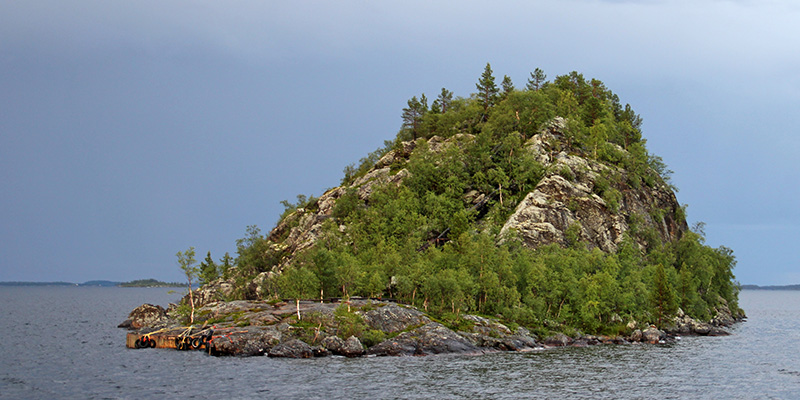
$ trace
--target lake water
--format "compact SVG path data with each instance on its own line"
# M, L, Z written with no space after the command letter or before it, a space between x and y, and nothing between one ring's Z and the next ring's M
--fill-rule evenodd
M146 302L164 305L179 298L166 289L144 288L31 287L0 287L0 344L0 399L87 399L209 398L238 399L547 399L571 398L600 399L636 398L683 399L798 399L800 394L800 291L743 291L739 301L748 313L749 321L734 328L732 337L685 338L673 344L605 346L554 349L529 353L503 353L478 356L450 356L371 358L273 359L266 357L238 358L215 358L202 353L157 349L132 350L124 347L126 330L115 328L134 307Z

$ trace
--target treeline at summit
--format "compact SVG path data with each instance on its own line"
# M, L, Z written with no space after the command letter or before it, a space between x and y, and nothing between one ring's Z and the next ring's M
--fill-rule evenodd
M702 223L689 230L685 208L677 202L669 171L661 158L648 152L642 133L642 118L601 82L573 72L549 80L542 70L534 69L524 86L516 87L507 75L498 84L489 63L476 82L476 92L461 98L445 88L432 99L424 94L411 98L401 113L402 127L394 139L345 169L341 184L318 197L298 195L296 202L283 201L285 209L277 226L265 235L255 226L248 227L246 236L237 241L237 253L216 263L209 253L194 274L217 299L305 299L362 297L389 298L417 307L448 325L458 327L464 314L491 316L536 332L628 334L639 325L669 326L678 314L709 322L723 309L739 316L738 287L732 272L736 261L730 249L705 245Z

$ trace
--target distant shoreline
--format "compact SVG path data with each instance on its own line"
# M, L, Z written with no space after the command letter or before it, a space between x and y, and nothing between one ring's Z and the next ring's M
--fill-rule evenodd
M741 288L743 290L794 290L800 290L800 284L793 285L770 285L766 286L752 285L742 285Z
M173 288L178 287L185 287L187 285L173 282L164 282L153 279L145 279L143 280L137 280L126 282L122 282L99 280L89 281L82 283L77 283L60 281L46 282L22 281L0 281L0 286L5 287L28 287L51 286L68 287L72 286L81 287L169 287Z

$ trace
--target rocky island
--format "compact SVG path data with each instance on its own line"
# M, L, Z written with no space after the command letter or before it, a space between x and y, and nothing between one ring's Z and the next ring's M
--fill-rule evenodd
M201 348L215 355L294 357L479 353L490 351L525 351L552 346L642 342L657 343L679 335L726 335L724 328L745 317L737 302L739 289L732 272L735 262L731 249L705 246L701 223L689 230L685 206L679 205L664 162L646 150L640 117L599 81L574 72L550 80L537 68L523 90L516 89L507 76L498 88L488 63L471 96L461 99L444 88L429 108L426 96L412 98L402 113L403 126L396 138L347 169L340 185L317 197L298 196L297 203L288 202L278 224L265 236L253 225L237 244L237 255L215 262L210 254L196 267L193 248L177 255L190 283L197 278L203 285L167 309L150 305L139 306L121 326L131 329L130 347Z

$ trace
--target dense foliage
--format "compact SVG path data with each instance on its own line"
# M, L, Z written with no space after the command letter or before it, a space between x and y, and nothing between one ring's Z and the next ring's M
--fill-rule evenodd
M411 99L402 114L403 125L396 139L345 170L344 187L367 173L385 153L401 147L403 141L416 140L416 147L410 157L391 166L393 174L405 168L410 174L399 184L387 184L375 188L366 202L352 189L339 198L316 246L294 258L282 273L263 281L263 292L277 297L389 296L449 319L464 312L502 316L505 320L537 329L579 329L589 332L621 332L629 320L662 325L680 308L693 317L711 319L714 307L725 301L735 311L738 289L732 273L735 261L730 249L706 247L701 229L686 232L675 242L663 243L646 227L637 227L637 215L628 216L632 228L613 255L587 246L574 235L566 248L554 244L530 250L514 240L499 240L500 229L519 202L549 172L523 144L559 116L566 122L559 149L620 168L626 174L610 174L599 179L594 190L613 208L619 200L619 187L639 188L669 183L669 172L659 157L648 154L641 132L641 118L598 80L585 78L576 71L547 82L544 72L536 68L523 90L517 90L507 75L498 89L488 63L476 86L478 92L467 98L456 97L444 87L429 109L425 95ZM249 227L247 237L237 242L237 255L230 270L243 283L281 263L280 244L265 239L255 227ZM317 199L299 196L296 204L285 202L285 218L299 208L314 209ZM209 254L204 264L203 281L208 282L220 274ZM433 150L432 145L446 139L449 145ZM247 295L243 284L238 295Z

